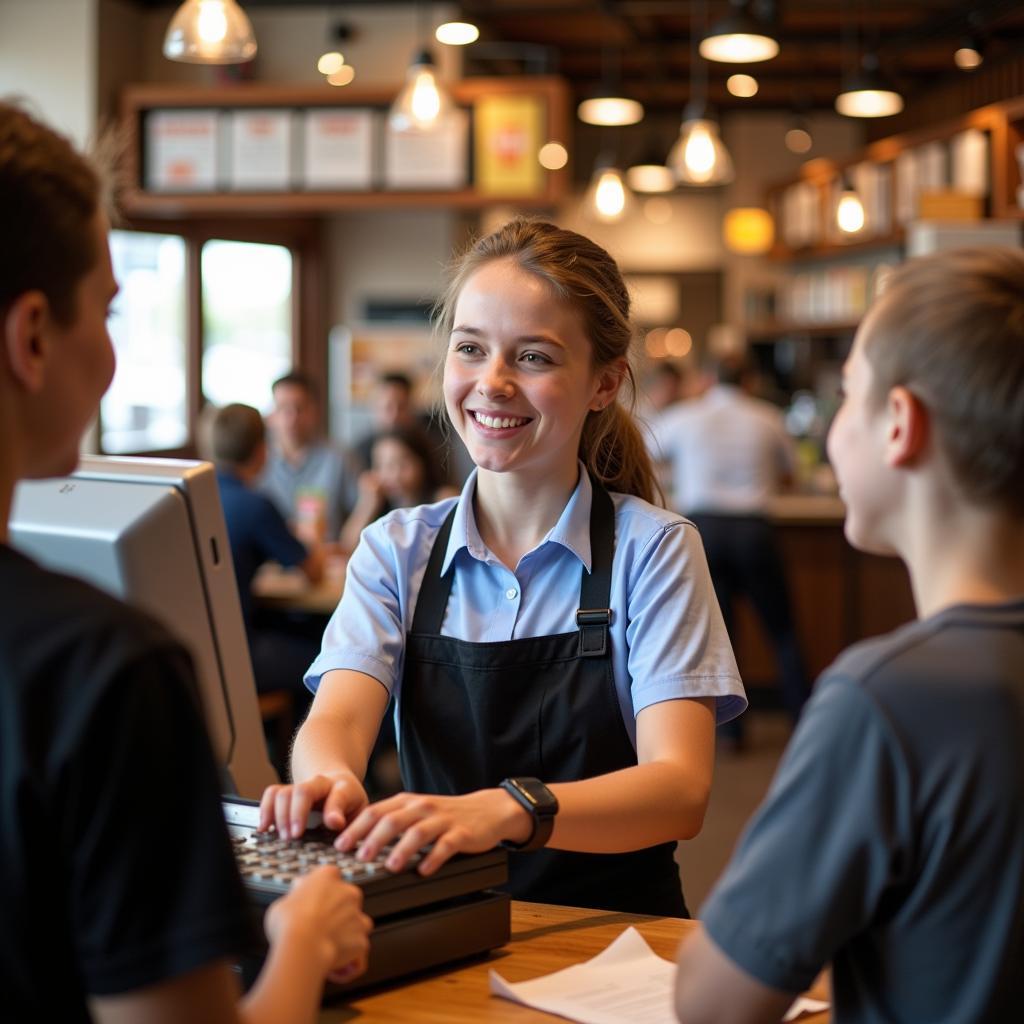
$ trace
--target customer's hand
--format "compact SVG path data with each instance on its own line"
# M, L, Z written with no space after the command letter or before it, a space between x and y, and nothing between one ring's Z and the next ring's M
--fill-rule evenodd
M373 921L362 912L362 890L342 881L336 867L326 865L317 868L297 880L289 893L270 905L264 919L264 927L269 942L273 945L279 942L299 944L318 960L325 976L334 981L343 982L358 976L366 970L369 948L369 936L373 928Z
M306 828L310 811L316 808L322 811L325 827L339 832L368 804L368 798L361 782L352 771L342 770L314 776L301 782L287 785L272 785L266 788L261 800L259 830L266 832L273 824L282 838L298 838Z

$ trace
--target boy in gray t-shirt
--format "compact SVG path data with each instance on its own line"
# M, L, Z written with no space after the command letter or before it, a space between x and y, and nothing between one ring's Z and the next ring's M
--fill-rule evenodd
M1024 485L1024 252L990 249L957 251L913 261L895 271L884 294L863 321L844 371L845 398L829 434L829 452L847 505L846 536L858 549L902 556L910 571L920 620L889 635L851 647L820 679L772 786L702 914L704 927L680 951L676 1010L685 1022L777 1022L789 1003L828 961L832 963L835 1022L1000 1022L1018 1019L1024 1000Z

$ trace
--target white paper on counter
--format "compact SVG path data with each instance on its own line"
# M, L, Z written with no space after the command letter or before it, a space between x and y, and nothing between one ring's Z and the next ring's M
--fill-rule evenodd
M604 950L589 960L542 977L514 984L507 982L495 970L490 970L490 987L492 994L584 1024L623 1024L628 1021L646 1024L677 1024L673 1003L674 996L675 964L656 955L636 929L630 926ZM829 1004L800 997L792 1006L784 1019L792 1020L801 1014L826 1009Z

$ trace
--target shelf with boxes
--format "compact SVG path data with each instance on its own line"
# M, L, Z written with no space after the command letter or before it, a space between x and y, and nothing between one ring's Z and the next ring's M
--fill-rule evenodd
M122 98L126 161L122 207L130 217L312 216L353 208L432 206L473 209L504 202L528 209L554 206L569 188L568 169L547 170L538 163L537 152L546 142L568 143L568 86L556 76L466 79L450 86L455 108L435 133L394 133L387 124L387 109L396 90L338 90L330 86L296 86L250 83L214 89L148 85L128 86Z

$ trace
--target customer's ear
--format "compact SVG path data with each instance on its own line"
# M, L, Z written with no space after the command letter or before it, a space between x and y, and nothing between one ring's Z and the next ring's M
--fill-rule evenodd
M52 319L49 303L44 293L38 290L31 290L18 296L9 307L2 321L4 357L10 373L16 383L30 393L36 393L42 389L49 350L48 332Z
M886 412L888 422L886 455L888 464L893 467L904 467L913 465L919 459L927 444L931 429L930 412L925 404L905 386L897 386L890 390L887 401Z

